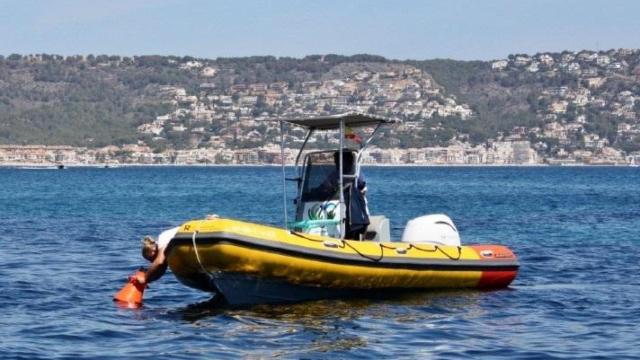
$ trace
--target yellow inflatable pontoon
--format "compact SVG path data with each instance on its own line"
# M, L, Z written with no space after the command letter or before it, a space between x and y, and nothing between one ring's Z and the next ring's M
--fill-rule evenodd
M507 247L493 245L457 246L443 246L435 244L422 244L345 240L288 231L273 227L226 219L192 221L184 224L169 247L169 266L179 281L188 286L202 290L221 294L228 303L234 305L293 302L324 298L377 295L390 291L403 290L459 288L493 288L506 287L516 276L518 265L516 258Z

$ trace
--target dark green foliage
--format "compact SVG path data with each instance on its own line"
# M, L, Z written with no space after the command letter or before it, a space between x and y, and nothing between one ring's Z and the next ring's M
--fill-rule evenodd
M490 66L487 62L477 61L459 61L447 59L434 59L436 60L412 61L407 61L408 64L415 66L431 75L437 83L443 86L450 92L459 96L463 94L460 90L465 86L474 85L478 83L487 81L492 76L488 73Z
M186 148L201 146L211 134L195 135L188 131L172 131L172 124L167 124L164 134L166 141L137 133L135 128L175 109L161 93L162 86L171 85L185 88L188 94L224 93L233 84L271 83L282 81L295 91L301 91L303 82L319 80L347 63L403 64L414 66L433 78L445 96L455 95L457 102L470 104L475 116L464 120L456 117L421 119L405 119L422 123L422 130L401 133L386 129L381 135L380 145L403 147L445 146L453 140L462 138L474 144L481 144L502 134L507 136L515 126L544 128L544 116L555 99L541 94L546 90L563 86L573 89L586 86L585 80L569 72L556 71L553 76L544 76L550 66L542 65L539 72L527 72L522 67L492 72L490 62L441 59L420 61L396 61L373 55L362 54L347 56L332 54L307 56L301 59L287 57L261 56L237 58L200 59L188 56L144 56L124 57L113 55L62 56L46 54L31 56L13 54L0 57L0 143L35 144L65 144L81 146L99 146L134 142L140 139L158 151L171 147ZM585 113L587 117L585 131L596 133L621 149L638 149L638 137L617 138L617 126L622 120L611 114L610 108L578 107L570 103L566 113L558 116L557 122L568 123ZM628 76L608 76L605 84L591 94L611 103L619 92L627 90L640 97L640 86L632 74L640 73L640 56L628 55L624 59L628 65ZM230 128L219 123L197 124L192 118L181 118L190 128L203 127L214 134ZM198 62L203 66L214 66L219 74L213 78L203 78L197 65L191 68L183 66L186 62ZM259 95L257 104L250 114L256 116L271 111L263 95ZM263 145L252 141L235 140L229 146L245 148ZM561 146L554 140L530 136L530 140L546 142L549 149ZM266 129L256 129L268 140L274 140L277 134L267 133ZM584 68L594 67L591 63L575 60ZM636 100L633 110L640 114L640 100ZM200 88L203 82L213 83L216 87ZM314 104L308 103L305 110L313 110ZM556 63L562 54L554 54ZM240 96L234 93L233 100L237 101ZM330 111L332 106L326 105L325 110Z

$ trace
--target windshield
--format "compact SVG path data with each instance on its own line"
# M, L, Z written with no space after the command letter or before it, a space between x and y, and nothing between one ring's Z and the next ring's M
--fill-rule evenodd
M307 155L304 183L302 189L301 201L305 202L312 201L322 201L335 200L339 199L338 187L339 185L339 177L337 161L338 161L337 151L327 151L325 152L318 152ZM345 175L354 174L353 153L349 150L345 156L343 167ZM345 185L349 183L348 179L344 179Z

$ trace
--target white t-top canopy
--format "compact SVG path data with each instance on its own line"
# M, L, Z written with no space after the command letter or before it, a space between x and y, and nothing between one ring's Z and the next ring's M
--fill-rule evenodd
M349 113L305 118L279 119L282 121L317 130L334 130L340 128L340 121L344 119L344 127L358 127L375 126L379 124L386 124L399 122L397 120L366 114L354 112Z

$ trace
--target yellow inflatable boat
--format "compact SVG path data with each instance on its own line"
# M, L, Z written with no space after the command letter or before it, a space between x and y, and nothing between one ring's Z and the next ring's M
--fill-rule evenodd
M185 223L170 244L168 260L170 268L179 281L188 286L202 290L221 294L228 303L234 305L293 302L324 298L378 295L388 291L405 290L457 288L494 288L505 287L515 278L518 267L517 259L507 247L494 245L451 246L394 242L355 241L287 231L283 229L227 219L189 221Z
M169 266L179 281L190 287L218 294L230 305L296 302L324 298L384 295L401 290L460 288L498 288L508 286L516 276L519 265L515 256L507 247L496 245L461 245L457 230L451 219L441 214L423 216L409 221L400 241L391 241L389 220L384 216L370 216L365 196L366 186L360 171L363 151L382 124L394 122L387 119L352 113L342 115L281 121L281 134L286 122L307 128L307 136L295 161L295 177L288 179L297 182L294 221L288 222L286 185L284 185L284 208L285 226L281 228L222 218L190 221L182 225L166 250ZM340 142L338 150L306 152L301 167L299 162L306 144L312 134L321 130L338 130ZM373 128L366 141L346 130L356 127ZM357 140L359 148L354 150L343 147L344 138ZM287 169L283 166L283 176Z

